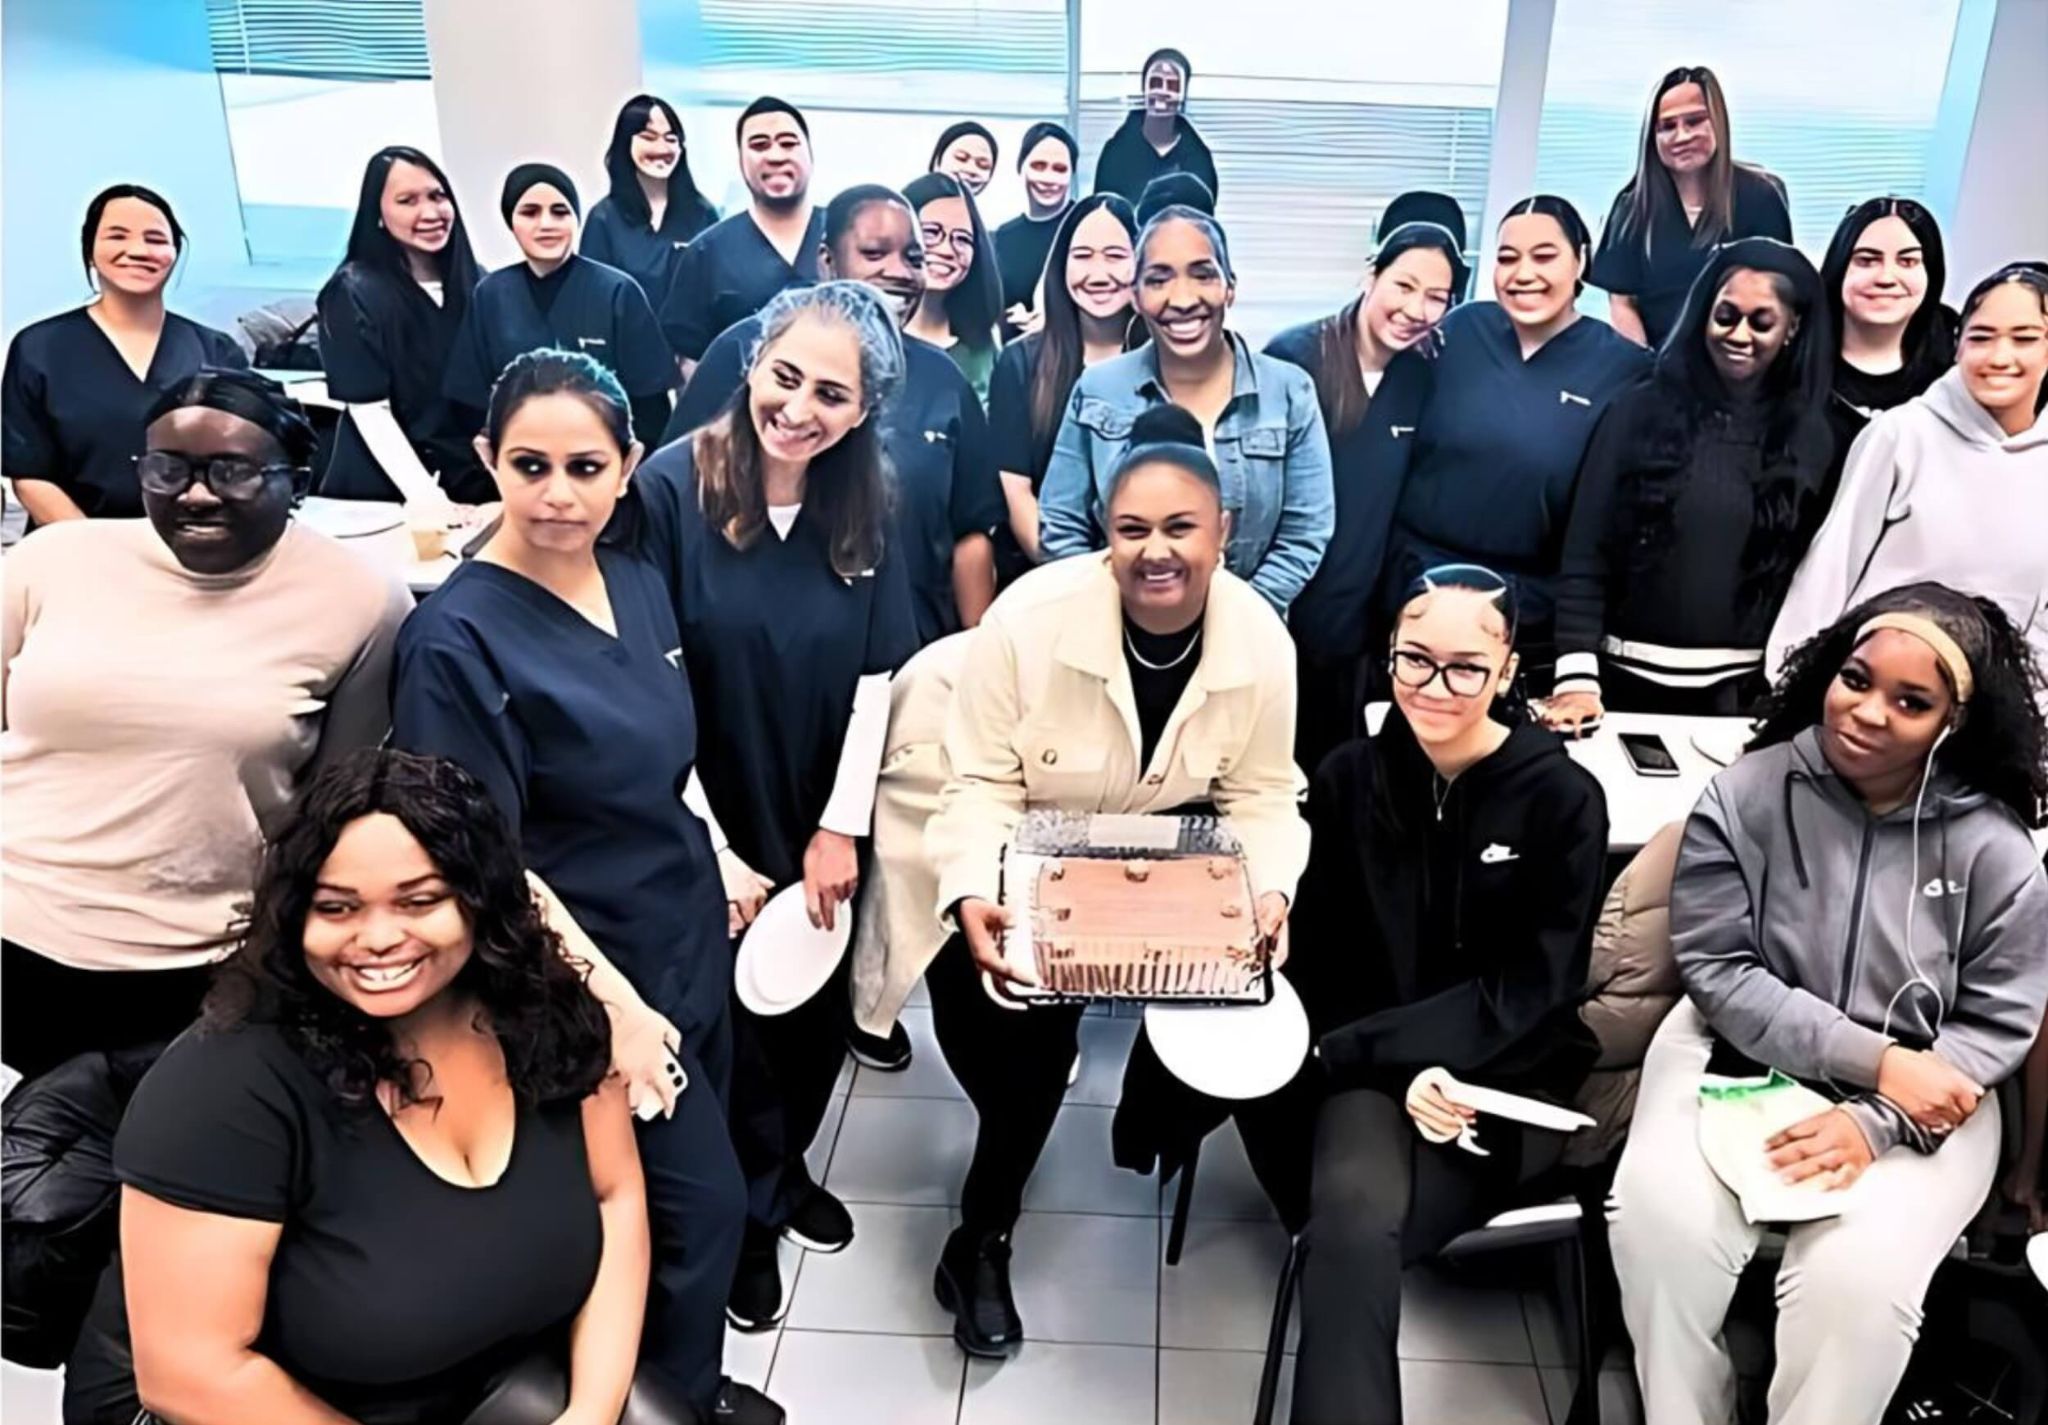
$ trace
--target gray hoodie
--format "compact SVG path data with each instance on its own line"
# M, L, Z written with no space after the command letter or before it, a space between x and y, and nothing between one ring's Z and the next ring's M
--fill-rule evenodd
M1865 599L1901 585L1929 580L1998 601L2048 668L2048 420L2010 437L1968 391L1959 368L1948 371L1918 398L1878 415L1851 447L1831 510L1796 573L1767 643L1767 672L1775 680L1789 652Z
M1878 1156L1901 1141L1926 1154L1940 1143L1874 1090L1881 1053L1893 1042L1928 1048L1988 1089L2019 1067L2041 1026L2048 993L2048 880L2027 831L2009 808L1937 771L1917 820L1918 866L1914 867L1915 807L1875 817L1825 760L1816 727L1788 742L1747 754L1715 778L1686 823L1670 908L1676 960L1688 993L1716 1033L1744 1055L1797 1077L1836 1088Z

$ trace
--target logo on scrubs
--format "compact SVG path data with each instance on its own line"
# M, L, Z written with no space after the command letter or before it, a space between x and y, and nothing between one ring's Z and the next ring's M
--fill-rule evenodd
M1561 389L1559 393L1561 404L1575 404L1590 407L1590 399L1569 391Z
M1399 439L1404 436L1412 434L1416 428L1411 425L1405 426L1396 424L1390 426L1390 432L1393 438Z
M608 344L604 338L596 337L576 337L580 350L588 350L594 347L603 347Z
M682 650L678 647L667 652L664 656L671 666L679 671L682 667Z

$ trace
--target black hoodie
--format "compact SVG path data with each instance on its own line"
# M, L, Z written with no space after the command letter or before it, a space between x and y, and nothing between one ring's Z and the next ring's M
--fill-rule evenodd
M1151 180L1170 173L1187 173L1200 179L1214 196L1218 193L1217 173L1211 151L1184 114L1176 116L1177 143L1164 155L1159 154L1142 132L1146 112L1141 108L1132 111L1105 145L1096 163L1094 193L1116 192L1135 205Z
M1307 1004L1329 1080L1337 1088L1376 1086L1401 1095L1417 1071L1440 1065L1462 1079L1519 1092L1563 1096L1575 1089L1597 1057L1597 1042L1580 1021L1593 929L1601 901L1609 830L1599 783L1569 758L1559 737L1531 723L1518 723L1502 746L1445 787L1396 708L1377 736L1345 743L1321 765L1308 799L1312 852L1291 919L1292 954L1286 972Z

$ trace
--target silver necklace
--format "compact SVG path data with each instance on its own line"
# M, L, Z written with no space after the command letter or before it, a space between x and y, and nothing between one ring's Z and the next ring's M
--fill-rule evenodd
M1199 623L1185 648L1175 657L1163 663L1154 663L1148 660L1137 649L1127 626L1124 631L1125 643L1131 657L1141 666L1152 671L1166 671L1178 666L1188 658L1201 639L1202 629Z

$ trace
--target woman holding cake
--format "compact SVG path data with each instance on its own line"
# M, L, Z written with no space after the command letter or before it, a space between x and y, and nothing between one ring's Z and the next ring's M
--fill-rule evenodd
M948 780L925 840L940 881L939 910L956 932L926 973L939 1046L979 1113L979 1135L962 1196L962 1223L943 1249L934 1288L956 1319L955 1338L970 1355L1000 1356L1023 1339L1009 1280L1010 1237L1027 1181L1053 1126L1076 1050L1079 1006L1005 1009L990 996L1019 972L1004 960L998 940L1010 914L999 904L1002 852L1028 807L1130 814L1212 809L1244 847L1263 936L1278 936L1308 853L1308 830L1297 809L1301 778L1292 759L1295 707L1292 646L1270 603L1222 566L1229 533L1216 465L1203 449L1201 426L1189 412L1168 404L1141 412L1109 484L1105 509L1108 551L1036 568L998 598L967 651L944 741Z

